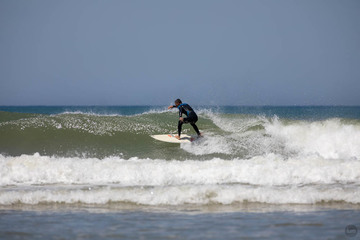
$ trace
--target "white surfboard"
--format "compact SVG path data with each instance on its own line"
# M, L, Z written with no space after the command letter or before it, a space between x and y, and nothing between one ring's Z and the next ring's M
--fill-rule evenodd
M185 134L181 134L181 139L179 140L174 137L178 135L176 134L165 134L163 135L151 135L151 137L157 140L170 143L190 143L197 139L196 137Z

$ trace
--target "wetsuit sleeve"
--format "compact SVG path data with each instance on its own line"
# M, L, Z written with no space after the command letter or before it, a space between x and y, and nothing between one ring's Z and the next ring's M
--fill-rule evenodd
M180 106L179 109L179 117L182 117L182 106Z

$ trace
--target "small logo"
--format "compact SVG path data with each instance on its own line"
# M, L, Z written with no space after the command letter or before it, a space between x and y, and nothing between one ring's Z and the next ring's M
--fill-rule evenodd
M358 231L356 226L354 225L348 225L345 229L345 235L349 237L354 237L356 236Z

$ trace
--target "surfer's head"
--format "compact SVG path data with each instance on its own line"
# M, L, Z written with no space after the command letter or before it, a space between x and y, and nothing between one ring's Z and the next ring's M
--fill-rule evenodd
M176 99L175 102L175 106L178 106L183 103L182 102L180 99Z

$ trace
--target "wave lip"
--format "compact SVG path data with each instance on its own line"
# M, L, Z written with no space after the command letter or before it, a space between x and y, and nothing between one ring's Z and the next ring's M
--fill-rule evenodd
M136 111L110 111L112 110L106 111L94 111L93 109L87 110L65 110L59 113L51 114L51 116L64 115L80 115L91 116L106 117L127 116L138 116L152 114L159 114L164 113L169 111L165 108L157 107L159 108L152 108L148 107L150 108L146 108Z
M104 204L112 202L122 202L152 205L211 204L229 204L245 202L255 202L277 204L314 204L324 202L343 202L355 204L360 204L360 160L334 160L317 157L284 159L280 156L273 154L255 157L247 160L239 159L228 160L216 159L205 161L192 160L182 161L174 161L144 159L134 158L127 160L116 157L101 159L61 158L42 156L35 154L16 157L7 157L0 155L0 171L1 179L0 204L4 205L20 203L29 204L52 203L83 203Z

